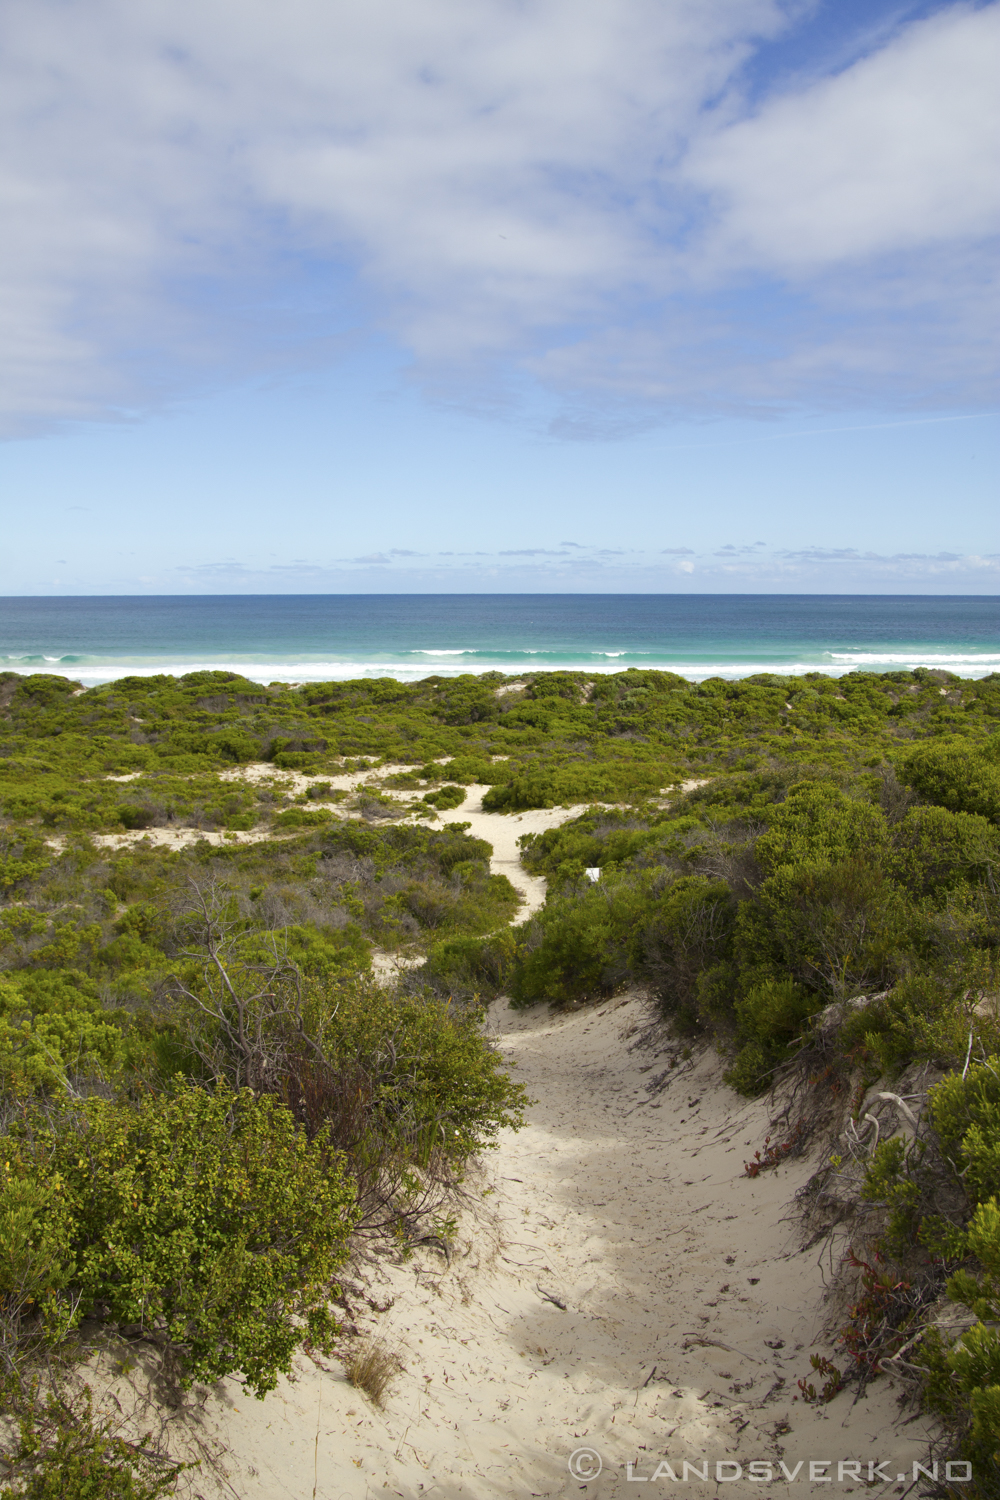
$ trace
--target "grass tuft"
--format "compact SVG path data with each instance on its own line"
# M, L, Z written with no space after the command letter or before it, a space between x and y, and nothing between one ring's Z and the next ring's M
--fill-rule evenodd
M362 1338L344 1361L347 1378L358 1389L364 1392L379 1409L383 1407L385 1398L394 1379L403 1368L398 1352L388 1344L383 1336Z

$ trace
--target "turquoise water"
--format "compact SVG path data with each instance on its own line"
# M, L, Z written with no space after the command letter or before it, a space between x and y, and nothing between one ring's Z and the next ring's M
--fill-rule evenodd
M387 675L401 680L493 670L509 674L557 668L609 673L631 667L666 669L696 681L712 676L737 678L758 673L881 671L940 666L967 678L1000 670L1000 601L995 597L763 595L271 595L263 596L20 598L0 599L0 670L59 672L89 685L127 676L229 668L254 680L299 682Z

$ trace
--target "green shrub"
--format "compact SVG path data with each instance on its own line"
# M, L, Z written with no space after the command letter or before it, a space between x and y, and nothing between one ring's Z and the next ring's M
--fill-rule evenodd
M11 1482L0 1487L0 1500L152 1500L175 1491L175 1479L186 1466L158 1458L148 1450L149 1434L137 1443L127 1442L116 1432L111 1418L95 1418L89 1386L76 1396L51 1390L44 1399L37 1390L17 1401L6 1414L17 1421L17 1437L0 1447L0 1459Z
M666 1010L686 1024L701 1026L715 1022L725 1031L731 1019L732 984L728 964L732 951L736 905L727 881L694 875L677 878L659 897L648 899L641 925L637 925L630 949L635 971L651 982Z
M330 781L322 781L311 784L303 795L307 800L330 801L343 801L348 795L344 789L333 789Z
M318 767L317 756L307 751L279 751L271 756L274 764L281 769L298 771L308 774L314 774Z
M175 1029L209 1074L237 1085L247 1082L284 1100L308 1132L348 1151L353 1169L364 1156L366 1173L380 1168L371 1153L389 1163L426 1161L429 1151L459 1170L469 1155L493 1143L499 1129L519 1124L525 1096L505 1073L502 1058L478 1029L478 1012L452 1006L440 996L423 992L396 995L363 973L329 982L306 979L292 964L250 965L220 960L175 981Z
M881 1250L899 1260L909 1260L925 1226L922 1213L921 1189L917 1179L925 1152L925 1143L915 1141L908 1146L904 1138L898 1135L878 1143L866 1167L861 1193L862 1200L883 1204L888 1212L887 1226L880 1245Z
M446 777L449 781L459 783L464 787L474 783L488 784L496 780L502 767L492 766L489 760L464 756L457 756L440 766L424 767L424 773L431 773L426 779L436 779L440 776Z
M549 898L542 910L517 930L518 953L510 974L510 994L515 1005L525 1005L543 1000L563 1004L612 993L629 974L628 950L649 910L649 895L640 882L609 879Z
M870 1073L892 1079L915 1061L933 1061L946 1068L965 1052L969 1023L960 1005L967 986L961 977L918 972L903 976L888 992L849 1012L839 1033L838 1048L843 1054L861 1059Z
M580 883L587 867L600 867L605 873L619 869L651 847L663 848L666 843L672 852L683 854L684 847L678 836L700 827L696 819L671 818L668 823L665 814L639 814L636 810L590 809L580 816L538 835L528 834L521 838L522 861L530 871L548 877L551 890Z
M93 983L83 975L69 971L39 971L0 978L0 1089L22 1098L37 1092L63 1094L71 1078L112 1078L120 1072L126 1053L122 1029L102 1006Z
M782 972L833 1000L888 986L905 966L914 940L912 909L881 868L858 854L830 863L818 860L784 865L764 881L754 897L755 914L741 912L735 946L737 961L745 971L759 969L761 979Z
M41 838L0 828L0 890L8 894L23 883L34 880L51 864L53 856Z
M791 787L785 800L770 812L768 830L756 842L755 853L764 875L771 875L784 866L841 862L859 860L870 865L879 863L889 844L889 830L881 810L870 803L850 797L829 781L808 781Z
M370 1125L376 1128L387 1150L394 1141L418 1162L432 1146L458 1166L471 1155L494 1144L500 1129L520 1127L527 1098L522 1087L510 1080L501 1056L481 1033L476 1012L451 1006L447 1001L428 993L395 996L377 984L360 978L325 992L316 986L309 992L303 1014L307 1034L314 1039L333 1075L365 1077L370 1094Z
M968 1308L979 1320L949 1348L935 1331L924 1343L924 1356L929 1368L928 1396L930 1405L958 1427L961 1438L961 1456L972 1461L974 1472L987 1473L1000 1458L1000 1332L996 1326L1000 1318L1000 1205L994 1196L979 1205L965 1236L965 1253L975 1258L976 1270L962 1268L947 1282L948 1297ZM972 1494L986 1493L977 1484Z
M442 810L448 810L458 807L465 801L466 791L463 786L447 784L436 791L424 794L422 801Z
M919 745L899 759L898 768L900 779L911 787L925 800L952 811L982 816L994 823L1000 822L1000 768L995 741L981 746L960 739Z
M185 1380L215 1381L238 1371L258 1397L272 1389L305 1338L327 1345L334 1326L326 1305L336 1271L344 1259L354 1215L354 1188L323 1133L309 1140L275 1099L221 1087L209 1091L178 1081L164 1095L141 1097L133 1103L90 1098L55 1116L29 1115L10 1126L7 1185L39 1195L21 1239L61 1265L50 1299L72 1312L72 1321L95 1314L175 1348Z
M488 999L494 999L504 987L516 952L516 942L512 929L506 926L486 937L461 936L442 940L431 945L426 961L416 973L416 977L439 992L448 993L466 1001L476 995Z
M769 1075L792 1054L795 1046L803 1040L809 1019L817 1012L821 1003L815 994L795 984L792 979L770 980L754 987L742 998L735 1001L734 1010L737 1026L735 1060L726 1074L726 1081L740 1093L753 1095L766 1085Z
M340 928L320 927L313 924L294 924L265 933L255 932L249 934L239 943L238 952L242 963L265 966L274 961L277 951L283 960L296 966L306 978L326 982L371 968L371 947L357 923L349 922Z
M297 828L302 829L321 826L330 823L335 816L329 808L321 807L310 809L296 807L283 810L274 817L273 824L275 829Z
M984 884L995 888L1000 870L1000 831L983 816L962 812L953 812L938 806L923 806L910 809L895 830L893 855L889 863L893 876L917 896L932 896L939 902L951 891L965 883Z
M118 810L118 818L125 828L132 830L146 829L154 825L156 818L155 810L148 807L133 805L122 805Z
M606 903L594 892L584 892L581 897L569 896L547 901L543 911L529 923L528 938L537 930L538 941L520 950L510 978L510 991L514 1006L523 1006L544 1000L553 1003L568 1003L609 993L614 981L608 973L608 959L612 951L612 923Z
M508 779L493 785L483 798L482 807L487 811L510 812L572 804L648 796L673 777L666 773L662 764L592 764L584 762L532 767L511 775L511 768L496 767L496 771L505 770Z
M980 1202L1000 1193L1000 1057L989 1057L981 1064L970 1067L965 1077L955 1072L945 1078L930 1092L931 1116L946 1155L962 1170L967 1190L975 1201Z

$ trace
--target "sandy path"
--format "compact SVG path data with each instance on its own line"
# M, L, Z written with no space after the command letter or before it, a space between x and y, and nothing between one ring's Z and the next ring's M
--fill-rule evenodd
M515 814L490 813L483 810L482 799L489 787L479 784L468 787L465 801L459 808L440 815L442 821L469 822L471 835L489 840L494 850L491 866L493 873L504 873L525 900L515 920L521 922L544 903L546 891L545 878L528 874L520 862L519 838L530 833L538 834L560 825L583 813L593 803L543 809L533 809ZM682 783L679 793L707 783L702 780L695 779ZM659 805L666 805L670 798L666 798Z
M850 1466L839 1484L837 1463L884 1464L867 1495L903 1494L927 1448L923 1419L899 1427L898 1392L883 1378L856 1405L850 1392L819 1408L795 1400L798 1378L813 1378L808 1355L835 1352L822 1341L824 1283L820 1249L799 1253L791 1201L816 1164L799 1161L750 1181L742 1165L769 1133L767 1105L740 1100L722 1085L720 1065L711 1052L667 1067L677 1048L651 1029L648 1002L633 995L598 1008L555 1017L540 1009L520 1016L499 1001L489 1018L500 1045L534 1100L525 1131L506 1134L485 1167L483 1210L463 1221L450 1265L429 1248L382 1270L376 1286L349 1292L353 1324L381 1332L405 1364L382 1413L348 1383L338 1362L297 1359L293 1376L262 1404L247 1398L233 1380L201 1395L200 1415L171 1420L173 1449L204 1460L189 1492L254 1500L368 1500L383 1495L461 1500L563 1495L625 1496L636 1481L652 1486L639 1495L759 1494L770 1486L752 1479L749 1463L769 1464L782 1493L799 1496L858 1491ZM518 921L544 901L545 883L520 867L518 837L560 824L582 809L548 809L507 816L483 812L481 785L438 822L463 822L493 845L492 869L506 875L525 897ZM372 775L352 772L351 789Z
M438 813L428 826L467 821L474 836L487 839L493 846L492 872L505 874L525 899L516 920L520 921L543 904L545 897L545 880L531 875L521 867L517 838L527 832L540 832L558 825L583 811L584 805L531 811L512 815L483 812L482 797L490 789L483 784L468 787L465 800L458 808ZM302 830L273 830L266 826L250 830L208 830L175 826L90 835L96 845L115 851L147 841L176 851L203 840L215 845L256 843L276 838L301 836ZM220 781L243 781L253 785L269 785L289 795L299 794L316 781L317 777L281 771L266 762L232 769L219 774ZM387 777L413 769L403 765L388 766L324 777L333 790L354 793L367 784L402 802L412 802L415 794L398 793L382 785ZM309 804L309 810L327 809L339 818L360 818L360 814L336 802L316 801ZM65 848L66 838L55 834L46 841L54 848ZM122 782L134 780L140 773L105 778Z
M802 1161L750 1181L741 1170L767 1131L767 1108L738 1099L720 1084L719 1065L710 1053L668 1069L670 1049L648 1035L649 1008L641 996L559 1018L511 1013L501 1001L491 1013L504 1052L536 1101L522 1133L506 1135L491 1158L480 1224L466 1219L449 1266L431 1249L387 1269L367 1297L350 1292L353 1319L399 1349L404 1364L383 1413L346 1382L338 1361L296 1361L295 1382L285 1382L264 1404L245 1398L234 1381L207 1393L197 1431L202 1456L226 1447L226 1479L216 1484L206 1469L193 1481L194 1493L243 1496L243 1500L372 1500L372 1496L438 1497L438 1500L577 1495L596 1458L583 1455L575 1478L567 1468L579 1448L601 1456L603 1471L584 1486L589 1496L759 1494L768 1487L746 1478L750 1461L805 1465L779 1492L799 1496L849 1491L836 1483L837 1462L890 1461L868 1494L901 1493L924 1452L925 1423L900 1421L895 1391L886 1379L854 1406L850 1392L814 1409L793 1400L822 1321L822 1274L817 1249L799 1254L788 1214L793 1193L811 1166ZM681 1481L683 1462L709 1464L708 1479ZM808 1464L833 1461L808 1481Z
M545 879L528 873L521 864L518 840L523 834L544 832L582 813L589 804L527 810L519 815L484 812L481 800L490 787L480 784L469 785L462 805L438 814L429 826L457 822L469 823L472 836L487 839L492 845L491 872L505 874L524 899L515 920L521 922L545 902ZM267 763L255 763L219 773L219 781L242 781L252 785L268 785L288 795L298 795L318 779L326 780L333 790L356 794L366 784L399 801L412 804L416 794L398 792L383 785L387 778L413 769L403 765L390 765L320 778L295 772L282 771ZM265 826L251 830L208 830L171 826L90 836L97 846L115 850L135 846L145 841L177 851L202 840L215 845L256 843L276 838L301 836L302 829L285 832ZM310 811L326 808L339 818L357 818L361 815L337 802L329 803L317 800L309 804ZM67 840L57 834L46 839L50 846L62 850ZM106 777L109 781L129 782L143 773ZM393 964L387 959L377 965L379 972L392 973ZM681 792L705 783L699 779L682 783Z
M442 822L468 822L470 835L488 840L494 846L490 864L492 873L504 874L522 895L523 903L515 919L518 923L540 907L545 901L546 883L543 877L531 875L521 866L518 839L528 833L540 833L563 823L585 810L585 805L529 810L519 814L486 813L482 807L482 798L491 788L478 784L468 787L465 801L460 807L439 815Z

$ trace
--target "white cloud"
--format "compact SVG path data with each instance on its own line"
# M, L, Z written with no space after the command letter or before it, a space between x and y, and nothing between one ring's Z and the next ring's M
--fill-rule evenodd
M307 564L300 562L257 567L232 561L181 567L174 571L200 591L268 592L287 589L290 582L306 592L590 592L736 592L910 592L994 594L1000 584L1000 554L916 553L880 553L850 546L767 549L737 547L699 554L681 561L638 549L627 555L613 549L591 549L587 557L561 561L537 548L511 549L491 554L430 553L418 563L381 554ZM164 575L152 581L159 587L175 587L176 576Z
M553 430L601 435L634 429L638 404L723 410L875 384L911 400L915 344L946 365L952 391L971 390L967 347L981 321L982 260L973 244L995 221L999 180L980 159L994 121L986 59L998 40L1000 5L952 7L891 37L877 54L739 121L738 73L754 46L785 29L807 0L372 0L360 7L337 0L203 0L195 7L158 0L8 0L0 27L0 212L9 228L0 242L0 418L13 430L63 417L120 416L208 380L333 356L348 325L382 330L411 352L423 376L474 382L499 363L599 403L604 413L568 416ZM802 276L821 271L805 314L732 301L750 270ZM858 262L905 252L913 263L875 283ZM929 310L902 339L899 326L918 305Z
M722 218L714 234L717 251L740 264L799 269L934 246L942 242L990 235L1000 227L1000 6L959 5L908 28L875 55L792 96L768 102L755 117L733 124L694 144L684 170L693 185L718 193Z

